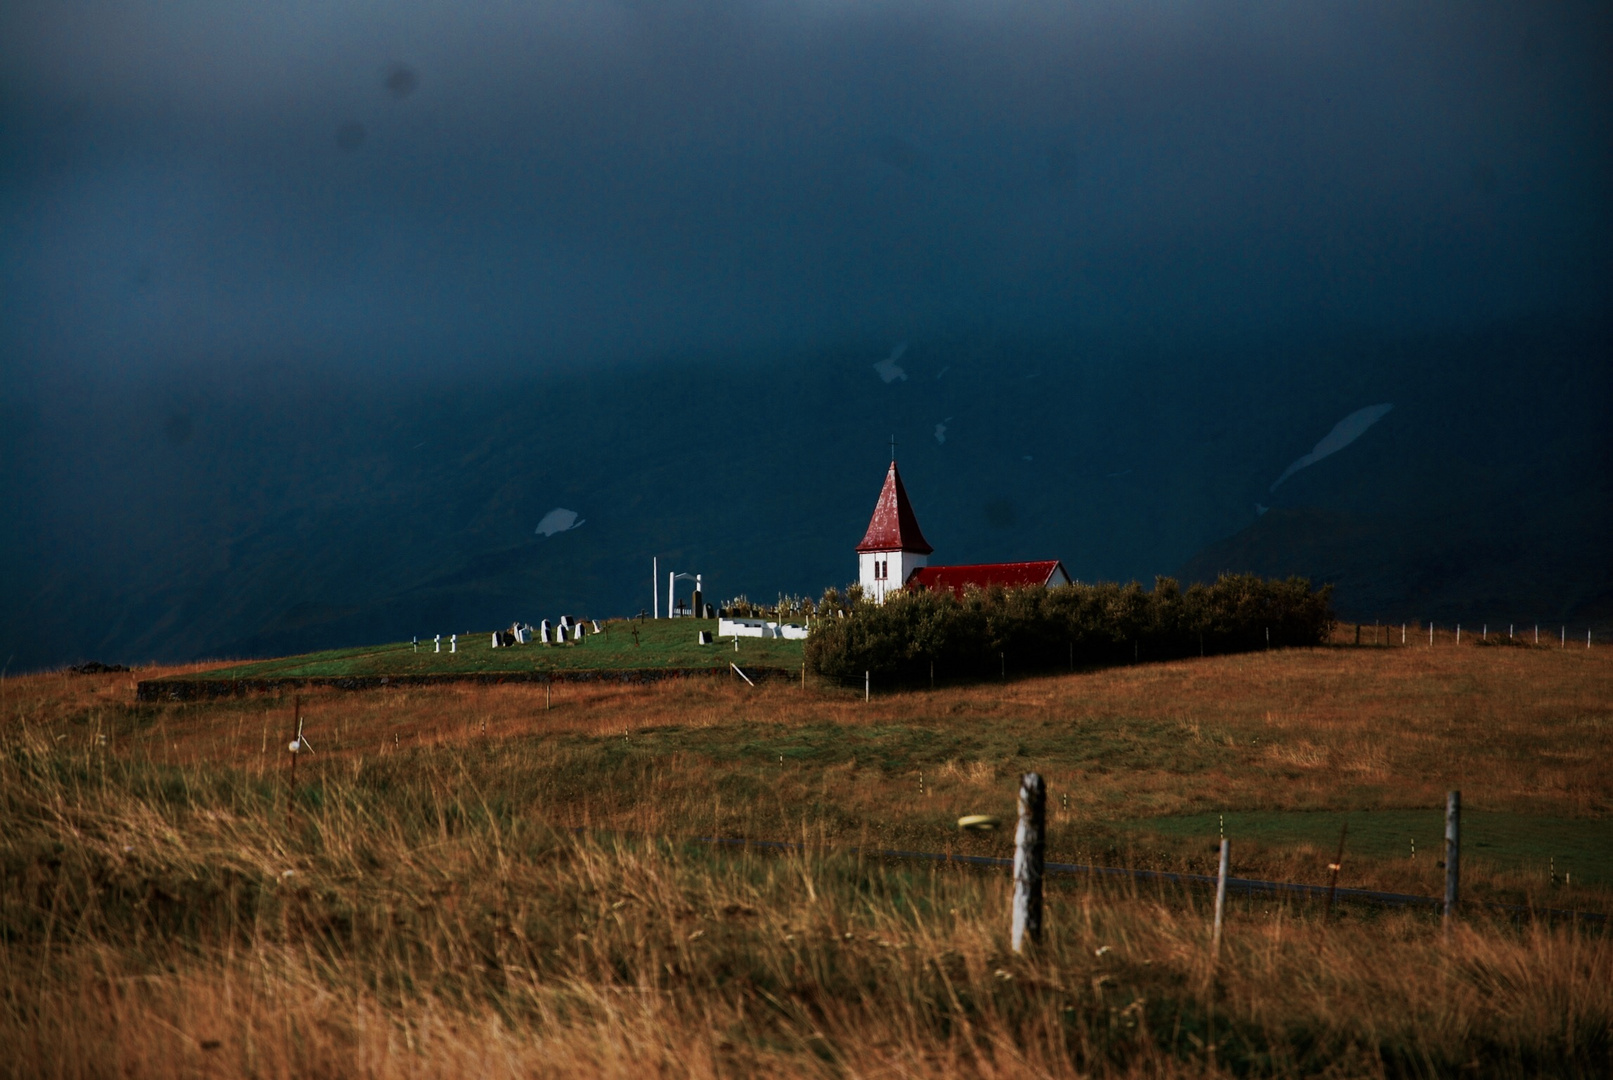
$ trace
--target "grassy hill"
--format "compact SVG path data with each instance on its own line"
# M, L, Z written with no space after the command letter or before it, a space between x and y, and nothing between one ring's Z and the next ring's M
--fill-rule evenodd
M802 642L797 640L740 638L737 649L732 638L700 646L698 631L717 632L717 620L681 619L620 619L601 622L601 634L586 633L582 641L548 646L535 643L494 649L490 631L461 634L455 652L447 635L436 652L431 640L345 648L213 668L185 676L219 681L417 675L489 674L539 671L725 668L729 665L798 669L802 661Z
M695 680L646 685L469 685L301 694L311 753L290 768L290 694L171 704L135 701L136 674L25 676L0 683L0 819L7 872L0 880L0 1035L22 1072L179 1074L556 1075L1107 1075L1598 1075L1613 1049L1613 933L1581 922L1511 922L1485 913L1484 900L1613 912L1613 648L1486 648L1440 634L1433 647L1331 645L862 698L828 685ZM1007 949L1007 875L869 858L869 848L1008 855L1011 832L959 834L961 813L1011 815L1018 775L1034 768L1049 782L1049 860L1206 871L1224 819L1237 875L1325 884L1343 822L1350 823L1340 885L1436 895L1444 791L1464 791L1464 915L1447 937L1429 914L1236 899L1219 957L1210 952L1206 896L1190 890L1079 879L1049 881L1047 940L1025 957ZM799 841L799 852L714 849L694 837Z

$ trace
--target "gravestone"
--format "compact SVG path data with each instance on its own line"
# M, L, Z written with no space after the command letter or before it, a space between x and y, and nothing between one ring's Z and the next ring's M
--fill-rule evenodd
M573 628L573 641L580 644L583 640L584 634L584 626L580 623L576 623Z
M496 631L491 634L491 648L498 648L500 645L500 634Z
M440 649L441 635L439 634L434 636L434 653L440 653Z
M457 633L451 635L451 644L450 653L457 653Z
M549 620L545 619L541 621L540 632L540 640L543 645L551 645L553 642Z
M709 645L713 643L713 637L712 632L703 630L698 632L698 643L701 645Z
M592 632L597 635L601 633L601 627L597 620L592 620Z

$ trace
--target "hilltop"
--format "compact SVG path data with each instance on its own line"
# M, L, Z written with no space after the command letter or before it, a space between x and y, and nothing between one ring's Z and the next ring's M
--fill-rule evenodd
M685 618L602 620L599 633L587 632L582 639L546 646L535 640L522 645L493 647L490 632L443 636L440 641L398 642L343 648L278 658L212 666L147 680L142 685L149 696L162 696L164 687L179 683L237 684L259 690L325 684L377 685L383 682L524 681L576 681L590 676L652 679L665 675L729 672L731 663L747 673L774 674L799 671L803 652L801 640L745 638L698 643L701 631L715 635L719 620Z

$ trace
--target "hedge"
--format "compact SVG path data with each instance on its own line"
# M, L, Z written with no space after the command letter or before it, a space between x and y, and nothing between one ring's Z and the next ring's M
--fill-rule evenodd
M1135 582L967 591L961 599L949 592L905 591L889 596L883 606L860 600L840 617L819 617L806 643L805 657L809 670L827 677L860 680L866 671L890 680L918 682L934 674L949 679L995 676L1005 667L1018 672L1247 651L1269 647L1316 646L1327 639L1334 623L1330 584L1314 591L1307 579L1267 580L1254 575L1224 575L1212 585L1191 584L1184 592L1174 579L1159 577L1152 592Z

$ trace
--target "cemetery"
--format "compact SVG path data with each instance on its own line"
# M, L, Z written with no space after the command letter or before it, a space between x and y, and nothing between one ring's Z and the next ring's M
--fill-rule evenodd
M578 619L568 615L531 625L518 622L500 631L469 632L376 645L352 647L223 666L208 671L143 681L139 689L143 700L179 700L307 685L329 685L352 690L407 683L588 681L611 680L646 682L672 677L718 675L735 679L729 664L737 664L749 678L800 678L804 642L797 638L720 631L718 619Z

